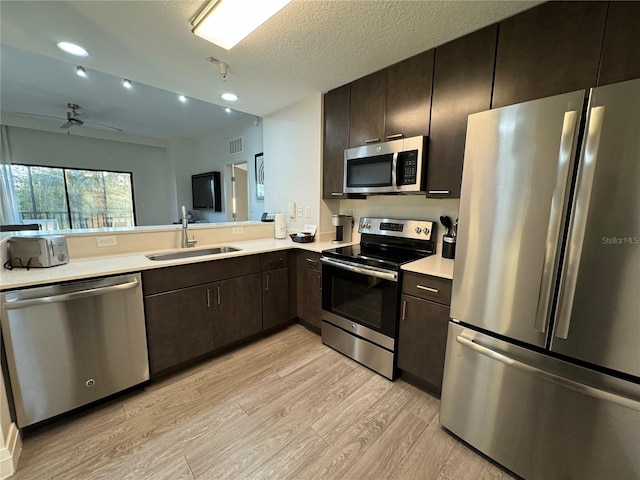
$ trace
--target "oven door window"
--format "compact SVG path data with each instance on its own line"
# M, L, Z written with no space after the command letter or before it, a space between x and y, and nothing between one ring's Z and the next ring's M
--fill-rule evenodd
M373 157L360 158L347 161L347 187L383 187L392 185L392 174L393 154L386 154Z
M395 337L398 283L362 274L347 271L333 267L323 266L323 279L327 284L323 285L323 309L358 323L390 337Z

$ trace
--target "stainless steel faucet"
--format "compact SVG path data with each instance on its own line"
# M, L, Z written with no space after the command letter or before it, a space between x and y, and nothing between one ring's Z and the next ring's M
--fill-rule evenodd
M196 238L189 239L187 231L188 227L188 220L186 214L186 210L185 206L182 206L182 230L183 234L182 243L182 248L187 248L195 246L197 242Z

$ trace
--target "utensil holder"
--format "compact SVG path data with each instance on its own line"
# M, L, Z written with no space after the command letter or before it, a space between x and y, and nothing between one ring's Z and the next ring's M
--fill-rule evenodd
M442 257L449 259L454 259L455 255L456 241L455 237L443 235L442 253Z

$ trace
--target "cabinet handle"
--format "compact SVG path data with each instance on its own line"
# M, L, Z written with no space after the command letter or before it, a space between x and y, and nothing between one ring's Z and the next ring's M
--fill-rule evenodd
M345 194L341 192L333 192L332 191L331 196L342 196Z
M209 288L208 287L206 291L207 297L207 307L210 307L211 305L211 293Z
M266 279L266 284L265 291L268 292L269 292L269 275L267 274L265 275Z
M217 304L220 305L221 303L221 295L220 286L217 286Z
M427 291L433 293L439 293L439 290L434 288L421 285L417 284L416 286L418 289Z
M311 263L309 264L314 264L314 265L318 264L318 261L316 260L314 260L310 258L306 258L306 262Z
M406 320L406 319L407 301L405 300L403 301L401 319L402 321Z
M318 274L317 278L319 291L322 291L322 275L320 274Z
M428 193L431 194L448 194L451 192L448 190L429 190Z
M403 138L403 134L401 133L396 133L398 134L393 134L386 137L387 140L391 140L401 138Z
M380 142L380 138L378 137L379 138L374 138L366 140L365 139L365 144L376 143L376 142Z

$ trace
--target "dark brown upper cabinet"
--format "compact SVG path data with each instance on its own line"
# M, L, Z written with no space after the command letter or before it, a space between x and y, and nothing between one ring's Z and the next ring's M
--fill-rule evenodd
M351 92L351 86L348 84L328 92L324 96L324 128L323 151L323 198L347 198L343 191L344 159L344 150L349 148L349 123Z
M355 147L371 143L375 143L383 140L384 134L387 82L387 68L351 82L351 107L350 111L349 146Z
M492 106L494 108L590 87L596 85L608 6L606 2L557 2L553 1L500 22Z
M490 109L491 96L497 34L497 25L493 25L436 48L435 53L431 122L427 168L427 197L436 198L459 197L460 193L467 122L467 115Z
M598 86L632 79L640 77L640 2L634 1L614 1L609 3L602 53Z
M429 134L434 51L430 50L388 67L385 127L384 140L402 137L410 137Z

